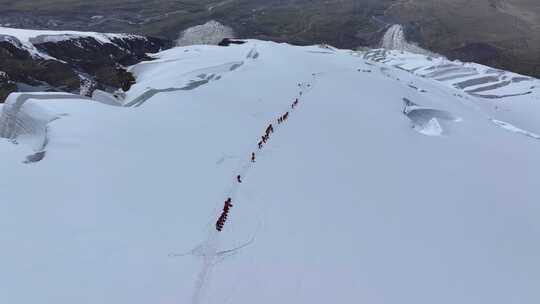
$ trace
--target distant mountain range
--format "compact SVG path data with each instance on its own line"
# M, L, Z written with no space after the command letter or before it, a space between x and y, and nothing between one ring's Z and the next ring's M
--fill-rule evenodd
M131 32L176 40L183 30L212 20L216 20L232 28L237 36L287 42L298 44L328 43L341 48L352 48L377 45L383 32L390 24L399 23L405 25L407 38L417 42L426 48L453 58L486 64L538 77L540 73L540 2L533 0L448 0L444 1L424 0L186 0L182 1L162 0L110 0L82 1L24 0L18 1L0 0L0 24L5 26L40 29L75 30L89 30L103 32Z

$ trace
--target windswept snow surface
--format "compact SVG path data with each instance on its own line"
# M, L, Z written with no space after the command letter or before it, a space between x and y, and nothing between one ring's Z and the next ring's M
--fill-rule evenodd
M53 99L39 102L40 113L59 118L48 123L49 139L45 159L28 165L22 162L28 151L24 144L1 138L0 225L0 303L21 304L46 303L66 304L115 303L145 304L210 303L352 303L477 304L540 303L540 205L540 140L522 134L533 129L540 119L538 92L505 99L503 103L462 94L458 89L381 62L374 62L341 50L321 54L319 47L301 47L250 40L247 44L228 47L200 46L176 48L157 54L157 60L131 67L139 82L127 93L126 104L138 99L138 107L118 107L95 102ZM279 125L262 151L256 145L268 124L286 111L291 111L287 122ZM437 119L441 136L426 136L414 131L414 121ZM230 196L234 205L222 233L213 228L226 198ZM409 117L403 104L430 109ZM524 104L528 104L528 115L517 115ZM301 97L296 110L289 107L296 97ZM501 126L512 126L524 132L511 132ZM251 152L257 152L256 163L249 162ZM158 90L149 96L138 98L151 89ZM442 116L459 118L459 121L445 121ZM242 174L242 184L236 184L236 174ZM203 79L190 89L181 89ZM437 133L433 122L429 130Z
M365 52L355 53L374 65L383 72L385 76L391 79L408 83L409 89L422 93L429 92L423 82L438 82L442 85L453 89L454 100L468 103L472 106L478 107L480 111L499 120L505 121L531 132L540 133L540 121L538 117L540 110L540 96L539 92L540 80L510 72L496 69L474 63L465 63L458 61L451 61L443 57L434 58L429 56L402 51L378 49ZM397 73L396 69L411 73L418 77L399 78L402 73Z

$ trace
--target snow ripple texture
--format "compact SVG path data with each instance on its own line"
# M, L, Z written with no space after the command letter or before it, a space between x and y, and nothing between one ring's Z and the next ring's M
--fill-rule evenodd
M388 66L392 66L424 78L432 79L445 85L465 92L471 96L489 99L498 99L531 94L538 85L538 80L533 78L506 71L496 69L474 63L465 63L458 61L451 61L446 58L442 57L435 58L429 55L415 54L411 52L385 49L374 49L361 54L363 58L370 61L382 63Z

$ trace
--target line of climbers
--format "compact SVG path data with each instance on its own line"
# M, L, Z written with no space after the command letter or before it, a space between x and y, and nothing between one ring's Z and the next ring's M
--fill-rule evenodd
M216 231L221 232L227 219L231 207L233 207L231 198L229 198L225 201L223 210L221 214L216 223ZM271 122L266 129L263 136L261 136L261 140L258 144L258 148L259 150L263 148L263 144L265 144L270 140L270 135L274 133L274 128ZM281 124L288 120L289 115L289 111L280 116L277 120L278 124ZM299 100L297 97L293 103L292 102L291 108L294 109L298 106ZM252 152L251 157L251 162L255 163L256 157L255 152ZM238 183L242 183L241 175L237 175L236 179ZM303 94L300 92L300 96Z
M221 232L226 221L231 207L233 207L231 198L229 198L225 201L223 210L219 218L216 223L216 230L220 232Z
M299 102L298 97L293 103L291 106L292 110L293 109L297 106Z
M273 125L271 124L270 124L265 131L265 133L262 137L261 135L261 141L259 141L258 145L258 149L262 149L263 145L267 143L270 137L270 136L274 131ZM252 162L254 162L254 153L252 153Z
M278 124L284 123L288 118L289 114L289 112L286 112L286 113L279 117L278 120Z

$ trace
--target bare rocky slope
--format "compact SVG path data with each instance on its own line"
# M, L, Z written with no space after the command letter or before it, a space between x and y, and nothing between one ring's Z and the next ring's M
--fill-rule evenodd
M536 77L540 76L540 2L533 0L477 0L473 1L463 0L428 1L422 0L399 0L385 12L387 16L403 24L407 24L414 29L417 40L424 47L452 58L464 61L473 61L488 65L511 70Z
M39 90L64 91L89 95L96 88L108 91L119 89L128 90L135 80L125 67L141 61L150 59L146 53L153 53L170 46L170 42L165 40L134 35L102 34L81 32L75 33L29 31L4 28L0 28L0 103L10 92L19 91L32 91Z

